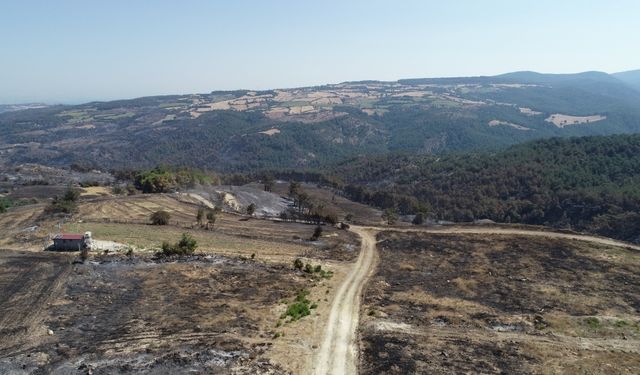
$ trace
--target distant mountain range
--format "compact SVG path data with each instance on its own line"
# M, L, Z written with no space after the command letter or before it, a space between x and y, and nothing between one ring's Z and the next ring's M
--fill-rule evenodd
M543 74L532 72L518 72L489 77L434 78L406 79L393 82L367 81L290 89L259 91L217 91L207 94L161 96L69 106L56 106L6 111L0 114L0 154L5 167L27 162L59 166L75 163L96 168L139 168L165 164L189 165L224 171L242 171L269 168L319 168L356 156L395 153L430 154L457 151L499 148L538 138L598 135L640 132L640 70L613 74L590 72L575 74Z
M623 72L613 74L614 77L620 80L636 90L640 91L640 70L635 70L631 71Z
M25 103L23 104L0 104L0 113L7 112L23 110L30 109L45 108L49 106L47 104L39 103Z

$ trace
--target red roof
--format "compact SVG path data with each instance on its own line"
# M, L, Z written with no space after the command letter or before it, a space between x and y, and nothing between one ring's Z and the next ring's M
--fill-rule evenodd
M84 239L84 235L80 234L63 234L65 233L54 236L54 239L67 240L82 240Z

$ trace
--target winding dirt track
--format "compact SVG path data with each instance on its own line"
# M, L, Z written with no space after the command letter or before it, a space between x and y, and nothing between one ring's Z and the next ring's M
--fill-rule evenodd
M323 375L356 374L358 358L357 349L357 331L362 290L369 276L373 273L377 258L375 234L379 231L416 232L438 234L481 234L518 235L577 240L612 246L624 247L640 251L640 246L605 238L592 236L510 228L480 227L457 227L437 229L400 228L380 227L360 227L352 226L350 230L359 235L362 240L362 249L352 271L341 285L333 301L322 343L314 360L313 367L315 375Z
M357 374L357 350L356 331L359 319L360 300L363 287L369 275L373 272L375 263L377 259L375 245L375 234L364 228L352 227L352 231L360 236L362 240L362 249L352 271L339 288L333 301L323 341L314 362L314 373L318 375L330 374L334 375L345 374Z

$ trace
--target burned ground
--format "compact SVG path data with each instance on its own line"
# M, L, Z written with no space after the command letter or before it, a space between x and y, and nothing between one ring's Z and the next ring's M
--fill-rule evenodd
M31 373L95 373L169 373L187 370L222 373L285 373L278 366L269 362L263 354L272 344L275 324L283 307L281 301L293 297L299 289L309 287L309 280L289 267L209 255L170 261L158 261L151 258L99 257L85 264L72 264L73 256L67 255L2 251L0 257L2 264L0 306L2 334L0 341L0 369Z
M377 272L366 287L361 326L361 368L364 373L602 373L634 373L640 365L640 272L640 255L637 251L568 240L497 235L484 235L383 233L379 235L380 264Z

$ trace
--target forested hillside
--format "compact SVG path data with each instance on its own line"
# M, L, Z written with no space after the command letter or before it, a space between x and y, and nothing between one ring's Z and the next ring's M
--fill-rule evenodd
M457 221L470 221L476 219L490 219L498 222L540 224L586 231L631 241L640 241L640 135L616 135L616 136L542 140L515 146L500 152L450 155L441 157L389 156L372 159L364 158L346 161L333 170L334 175L345 182L344 191L350 198L385 208L393 206L404 213L425 212L429 218Z
M593 72L559 75L518 72L499 76L401 80L396 82L364 81L303 88L262 91L218 91L205 94L162 96L65 106L16 110L0 114L0 166L9 167L28 162L64 167L74 163L96 169L123 168L151 168L163 164L204 168L227 172L290 168L320 168L344 159L364 155L399 153L434 155L453 151L496 150L511 145L542 138L599 135L640 132L640 92L633 89L629 75L620 76L623 80L604 73Z

